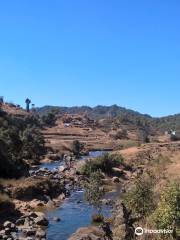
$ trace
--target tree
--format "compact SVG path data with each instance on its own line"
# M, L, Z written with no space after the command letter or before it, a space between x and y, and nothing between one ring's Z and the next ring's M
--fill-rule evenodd
M79 157L80 154L84 147L84 145L77 140L74 140L72 144L72 150L73 154L77 157Z
M148 215L154 208L154 191L153 193L154 182L153 177L148 175L149 176L143 176L137 179L134 186L124 195L124 202L127 208L131 210L132 210L133 213L139 217L144 217Z
M25 117L18 117L10 115L5 112L0 112L0 177L7 178L17 178L23 176L29 175L28 166L24 160L39 160L41 155L46 154L46 148L44 145L44 138L42 134L39 130L40 124L38 118L33 116L29 115Z
M54 112L50 112L47 114L42 116L42 120L44 124L51 126L55 124L56 118L56 114Z
M0 96L0 104L1 106L4 102L4 100L3 96Z
M102 175L100 171L95 171L97 172L93 172L90 177L88 182L85 183L85 200L87 201L96 208L99 214L101 213L101 209L102 205L101 200L105 192L102 186L103 185L102 180Z
M39 130L38 132L38 129L34 127L27 127L23 132L21 136L21 140L23 144L21 153L23 158L28 159L32 159L36 160L42 155L45 153L44 140L43 136Z
M29 106L31 102L31 100L27 98L25 101L26 105L26 111L29 112L30 108L29 110Z

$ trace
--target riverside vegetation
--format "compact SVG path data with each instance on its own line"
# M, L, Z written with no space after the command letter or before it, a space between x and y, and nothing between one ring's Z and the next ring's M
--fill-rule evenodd
M70 193L66 186L75 187L83 187L85 191L85 199L97 209L93 219L96 225L88 228L80 229L72 235L71 240L89 240L102 239L127 240L136 239L135 228L139 226L150 229L167 229L172 230L172 234L144 235L139 239L180 239L180 182L179 178L180 162L180 144L177 139L171 139L164 141L153 141L153 137L158 138L164 130L169 130L172 126L178 130L178 116L159 119L152 119L148 116L129 111L127 115L125 110L114 106L111 119L105 117L107 112L99 106L96 110L88 109L89 113L99 119L93 123L92 128L102 129L108 137L116 140L117 144L124 144L123 147L115 148L113 152L107 153L100 157L83 161L76 160L81 156L82 151L89 151L86 142L80 142L77 138L67 147L69 154L58 152L48 147L43 134L44 128L51 129L57 127L56 123L60 117L58 109L45 116L29 113L23 115L19 114L11 114L1 109L0 114L0 214L0 239L46 239L46 232L43 228L48 226L48 220L42 211L50 205L58 206ZM114 205L112 217L107 219L103 216L101 208L104 201L103 197L106 192L111 191L117 186L121 188L120 196L112 201L106 200L106 204ZM42 160L47 158L53 161L59 159L62 155L67 164L53 171L42 169L33 170L32 166L38 165ZM122 141L132 141L131 136L137 126L139 130L133 141L137 142L131 146ZM102 113L105 118L102 122L99 117ZM110 126L115 132L111 133ZM116 116L121 112L123 116ZM119 127L123 125L123 129Z
M0 176L6 178L16 178L28 175L28 166L33 162L38 162L40 158L46 151L44 144L44 139L40 131L40 124L38 118L31 116L27 116L24 118L12 116L8 115L5 111L0 110Z

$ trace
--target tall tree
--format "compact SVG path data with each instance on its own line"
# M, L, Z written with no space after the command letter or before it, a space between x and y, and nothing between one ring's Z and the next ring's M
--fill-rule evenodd
M29 110L29 106L31 102L31 100L27 98L25 101L26 105L26 111L29 112L30 108Z

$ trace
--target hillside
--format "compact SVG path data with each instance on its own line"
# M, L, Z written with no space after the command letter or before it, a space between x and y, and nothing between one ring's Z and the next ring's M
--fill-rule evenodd
M87 192L86 186L93 187L101 194L101 189L107 189L107 195L114 191L112 200L114 213L111 217L111 223L107 222L111 228L114 240L126 239L125 234L132 231L136 225L143 226L149 224L149 217L155 216L152 223L156 228L156 222L159 217L155 218L161 209L158 204L161 200L160 196L166 189L167 184L179 180L180 141L170 141L169 135L161 134L161 132L179 128L179 115L156 119L130 110L126 110L116 106L104 107L99 106L94 109L87 111L88 107L76 108L64 111L49 107L45 114L40 116L34 111L27 112L16 105L2 104L0 110L0 213L5 212L4 217L0 222L0 227L4 230L0 231L0 239L4 232L6 220L11 220L15 225L18 232L23 230L16 224L22 217L29 216L28 210L35 218L29 222L23 221L24 227L30 230L32 235L38 235L39 226L36 222L36 210L42 205L45 211L53 207L57 213L59 205L69 194L73 188L80 185ZM98 236L102 240L98 227L94 228L90 226L79 230L69 238L76 240L83 236ZM84 156L87 152L97 150L114 150L99 157ZM141 206L144 201L150 211L143 219L138 211L136 205ZM47 168L33 169L29 172L30 167L41 163L53 167L56 163L61 168L51 170ZM52 219L44 217L42 224L45 224L41 230L44 237L49 233L48 222ZM80 146L85 147L80 149L81 161L78 160L73 144L79 142ZM99 171L103 171L92 185L84 185L84 181L91 184ZM7 213L8 207L3 206L4 202L12 205L12 213ZM54 162L62 156L66 164L62 165L62 161ZM140 191L136 192L136 184L140 181ZM100 199L101 205L105 200L109 209L111 202L107 203L105 199ZM128 218L136 220L132 225ZM172 195L171 200L176 200L176 195ZM123 189L119 198L119 188ZM174 226L170 220L170 224L165 227ZM179 184L177 186L177 194L179 194ZM125 212L130 212L127 218ZM11 217L13 212L15 218ZM176 185L173 185L172 192ZM143 197L149 193L148 197ZM164 216L164 210L161 215ZM65 217L62 222L58 221L63 224Z
M45 106L41 108L37 108L38 113L41 115L47 114L49 112L53 110L57 110L62 113L75 114L82 114L86 113L88 117L94 119L111 118L109 117L113 118L117 117L120 115L125 115L130 114L128 115L143 117L147 119L151 119L151 116L150 116L146 114L142 114L136 111L131 110L126 108L115 105L109 106L105 106L99 105L95 107L83 106L77 107L79 106L71 107L67 107L49 106Z
M42 134L40 131L40 126L39 119L23 110L18 107L7 104L1 104L0 109L0 177L7 178L16 178L28 175L28 167L33 163L38 163L40 156L45 153L44 143L44 139Z
M83 144L86 150L96 150L103 149L105 150L112 149L120 143L109 136L109 134L104 131L97 122L86 117L76 114L65 114L64 116L58 117L56 121L54 126L44 128L43 133L45 137L46 143L47 146L60 152L69 152L71 148L73 141L77 140Z
M137 128L146 128L150 135L158 132L160 134L164 133L166 131L175 130L180 133L180 114L158 118L151 117L150 115L146 114L142 114L138 112L115 105L109 106L102 106L100 105L98 106L92 108L87 106L75 107L67 107L49 106L45 106L41 108L37 108L37 112L41 115L45 115L50 112L53 111L59 112L61 114L65 113L70 114L77 114L81 115L84 114L88 117L95 120L106 119L108 119L109 123L109 124L113 125L114 124L125 124L129 126L133 126Z

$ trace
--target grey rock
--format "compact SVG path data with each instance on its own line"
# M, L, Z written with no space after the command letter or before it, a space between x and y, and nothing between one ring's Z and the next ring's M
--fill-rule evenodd
M26 232L26 236L35 236L36 232L36 230L34 229L27 229Z
M40 216L38 217L34 220L34 221L36 225L43 226L48 226L48 221L45 217L41 216Z
M8 239L8 235L5 235L4 234L3 239L7 240Z
M3 225L6 229L6 227L9 228L10 228L12 223L10 221L6 221Z
M121 180L117 177L113 177L112 180L114 183L119 183L120 181Z
M5 230L1 230L0 232L0 236L6 235L5 234Z
M30 212L28 216L28 217L33 218L37 218L39 216L34 212Z
M40 229L36 232L36 237L41 238L46 238L46 232Z
M10 228L6 227L5 230L5 234L8 235L10 234L11 230Z

